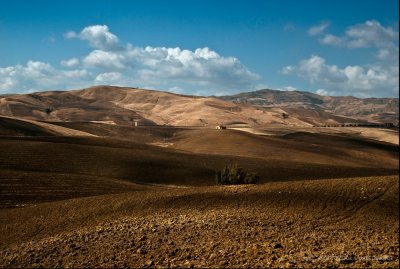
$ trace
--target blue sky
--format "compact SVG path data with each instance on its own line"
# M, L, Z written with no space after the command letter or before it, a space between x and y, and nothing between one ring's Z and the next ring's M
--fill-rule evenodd
M283 90L304 90L326 95L352 95L362 97L398 97L399 91L399 56L398 1L384 0L282 1L194 1L39 1L0 0L0 94L13 92L20 93L45 90L77 89L96 84L105 84L149 88L181 93L204 95L222 95L267 88Z

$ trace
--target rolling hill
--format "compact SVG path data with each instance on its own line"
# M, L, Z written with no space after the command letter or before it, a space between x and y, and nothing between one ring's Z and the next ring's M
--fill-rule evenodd
M348 116L356 116L366 110L362 106L360 111L350 112L350 108L354 110L356 106L350 101L346 104L335 97L323 97L308 93L289 92L285 93L279 92L261 91L228 97L205 97L182 95L144 89L108 86L96 86L81 90L40 92L28 94L0 96L0 115L52 122L98 122L121 125L134 125L136 120L140 125L199 126L214 127L219 124L230 124L239 123L251 126L261 127L278 125L304 127L318 125L338 125L350 122L364 121L368 118L375 120L374 116L361 117L357 120ZM399 114L392 114L396 105L396 101L392 99L392 106L387 106L384 100L377 99L374 109L380 107L385 114L389 119ZM283 114L290 115L284 119ZM337 106L336 111L331 107ZM346 116L336 114L346 114Z
M211 97L186 96L142 89L99 86L81 90L1 96L0 102L0 268L58 267L134 267L224 268L245 267L324 267L385 268L398 266L399 236L399 159L398 132L397 128L331 127L310 127L315 124L337 124L356 120L336 115L319 107L282 106L272 107L226 101ZM215 172L229 164L235 164L260 176L259 184L216 186ZM215 130L215 124L230 124L227 129ZM282 113L290 114L284 119Z
M233 130L222 131L208 128L156 126L122 126L98 123L61 122L53 123L0 117L0 183L2 191L0 198L1 207L12 207L41 202L111 193L139 190L150 184L190 186L214 185L215 171L230 163L236 163L261 175L262 183L278 181L293 181L307 179L332 178L381 175L390 175L398 173L398 145L375 141L346 134L297 132L280 135L264 136Z

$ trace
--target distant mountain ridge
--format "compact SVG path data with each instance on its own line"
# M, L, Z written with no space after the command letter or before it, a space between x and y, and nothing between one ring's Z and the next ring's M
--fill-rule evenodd
M309 92L295 91L282 91L266 89L256 91L240 93L235 95L223 96L217 97L222 100L231 101L237 103L253 105L261 107L275 107L320 109L338 116L344 116L367 121L381 123L388 122L399 125L399 98L358 98L350 96L324 96Z

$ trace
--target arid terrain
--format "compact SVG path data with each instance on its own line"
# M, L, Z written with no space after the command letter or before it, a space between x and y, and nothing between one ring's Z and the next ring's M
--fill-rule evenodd
M258 91L238 94L236 95L218 97L222 100L229 101L234 101L235 103L250 104L265 108L279 107L289 111L304 113L328 113L339 116L355 118L362 120L373 122L390 122L397 125L399 124L399 98L367 98L363 99L350 96L322 96L314 93L297 91L280 91L265 89Z
M361 122L366 120L311 108L258 107L248 103L232 102L209 97L186 96L148 90L100 86L76 91L48 92L0 97L0 234L0 268L51 267L213 267L307 267L396 268L399 263L399 128L335 127L314 127L319 125ZM215 172L228 164L236 164L261 176L259 184L222 186L215 183ZM227 129L215 130L217 124L227 125ZM284 119L282 113L290 114Z
M54 91L33 93L29 94L0 96L0 115L36 120L84 122L92 121L113 124L133 125L136 120L141 125L197 126L214 128L218 124L230 125L239 124L254 127L284 126L307 127L326 125L340 125L346 123L364 123L368 121L376 123L391 123L398 126L399 120L399 104L398 99L359 99L352 97L332 97L322 96L305 92L287 92L264 90L236 95L219 97L205 97L182 95L144 89L107 86L96 86L85 89L70 91ZM288 117L282 118L285 113Z

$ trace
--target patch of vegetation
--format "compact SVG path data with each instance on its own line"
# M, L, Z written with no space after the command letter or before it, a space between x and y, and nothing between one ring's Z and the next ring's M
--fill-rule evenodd
M252 172L246 171L242 168L235 164L231 164L233 165L228 165L216 172L216 183L219 184L224 185L245 184L255 184L259 182L259 176L256 174Z
M49 114L54 111L54 108L52 107L48 107L45 109L45 113L48 114Z

